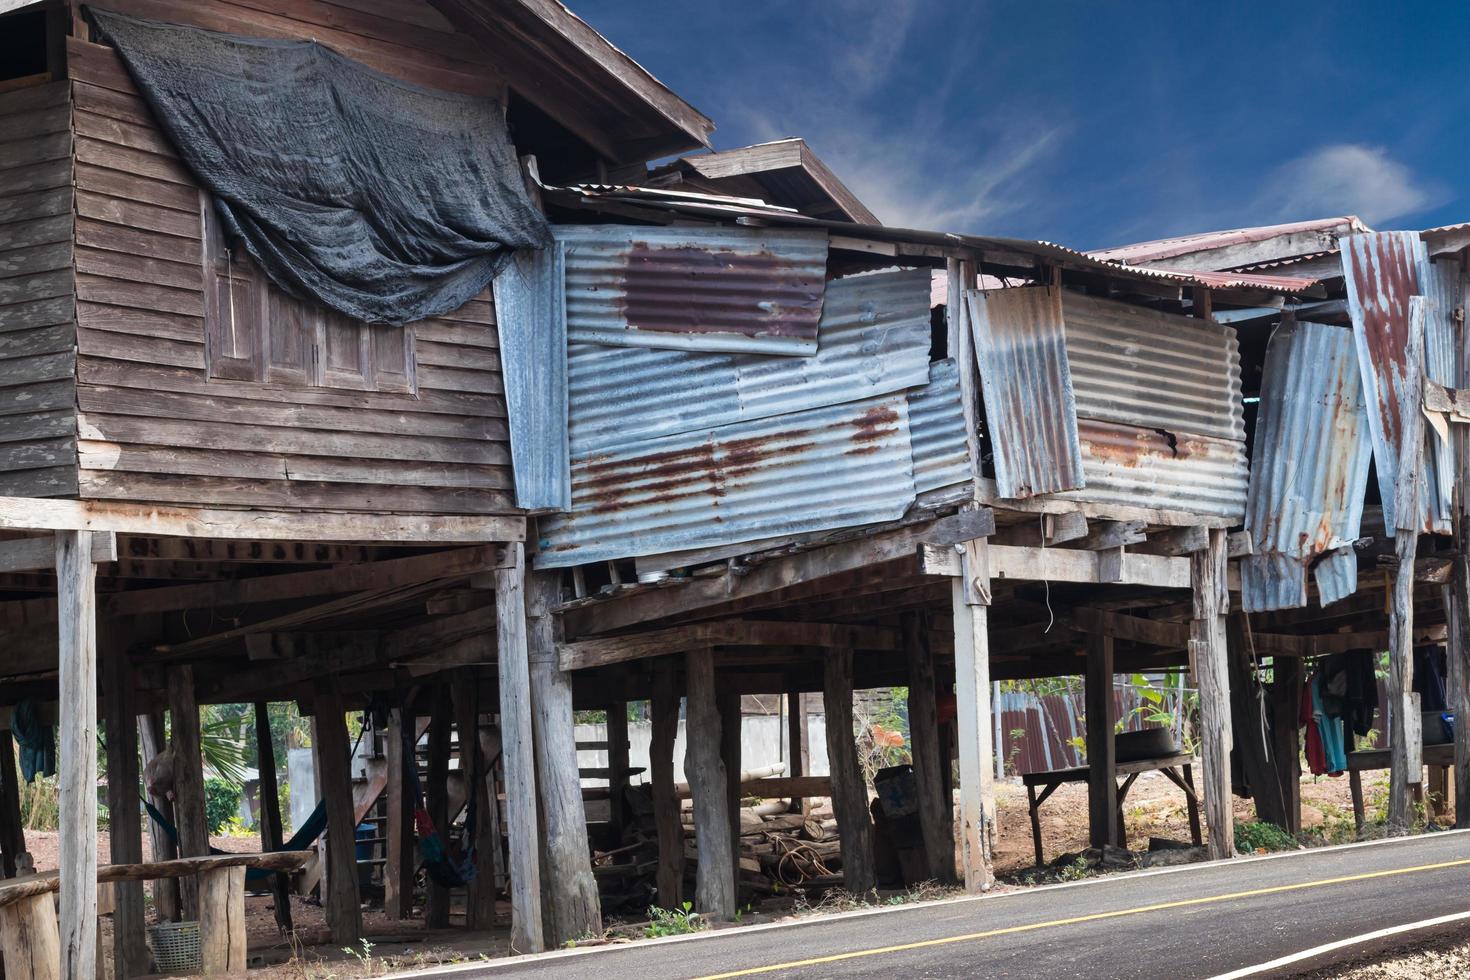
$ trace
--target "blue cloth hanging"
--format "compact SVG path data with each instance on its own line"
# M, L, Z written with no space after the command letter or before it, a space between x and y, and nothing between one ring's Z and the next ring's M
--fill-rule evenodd
M15 706L12 722L12 732L19 746L21 772L27 783L33 783L36 775L51 776L56 774L56 754L54 726L46 725L41 722L34 702L29 698L24 698Z

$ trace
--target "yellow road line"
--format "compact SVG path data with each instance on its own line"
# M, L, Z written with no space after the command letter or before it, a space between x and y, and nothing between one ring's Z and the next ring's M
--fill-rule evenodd
M698 980L724 980L884 954L908 951L1075 924L1293 891L1470 865L1470 858L1444 862L1343 876L1307 882L1274 886L1111 911L895 945L857 950L704 976Z

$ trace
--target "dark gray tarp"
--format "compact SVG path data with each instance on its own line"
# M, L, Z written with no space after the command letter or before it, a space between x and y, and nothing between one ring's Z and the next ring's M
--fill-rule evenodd
M452 311L487 287L514 247L547 247L551 235L542 214L529 202L499 104L492 100L427 89L382 75L317 43L243 37L126 17L90 7L95 24L115 47L186 164L212 195L229 234L240 238L271 280L294 295L317 300L358 320L401 324Z

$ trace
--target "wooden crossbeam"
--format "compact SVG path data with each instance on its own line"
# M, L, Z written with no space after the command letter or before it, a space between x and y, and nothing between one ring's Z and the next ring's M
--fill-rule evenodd
M54 569L56 561L56 545L53 535L0 541L0 573L10 573ZM117 538L111 531L91 534L90 556L93 564L117 561Z
M1121 555L1116 578L1109 578L1098 552L1074 549L990 546L991 578L1057 582L1086 583L1114 582L1165 588L1189 588L1189 564L1185 559L1125 552ZM927 575L960 575L960 558L953 548L922 545L919 550L921 568Z
M889 650L899 649L898 631L886 628L836 624L749 620L738 619L713 621L669 628L632 636L591 639L561 644L557 650L561 670L577 670L650 657L722 646L797 646Z
M118 554L121 559L147 563L175 561L184 562L199 562L328 564L334 565L366 562L374 560L374 548L367 546L315 541L299 541L182 538L133 535L123 535L118 538Z

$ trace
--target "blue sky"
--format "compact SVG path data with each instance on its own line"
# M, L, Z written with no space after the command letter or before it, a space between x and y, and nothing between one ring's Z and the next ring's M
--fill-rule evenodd
M1470 2L1419 4L1411 16L1394 6L1359 2L1215 3L899 0L567 0L573 9L714 121L717 149L798 135L888 224L1041 239L1089 249L1203 230L1357 213L1376 228L1419 228L1470 219Z

